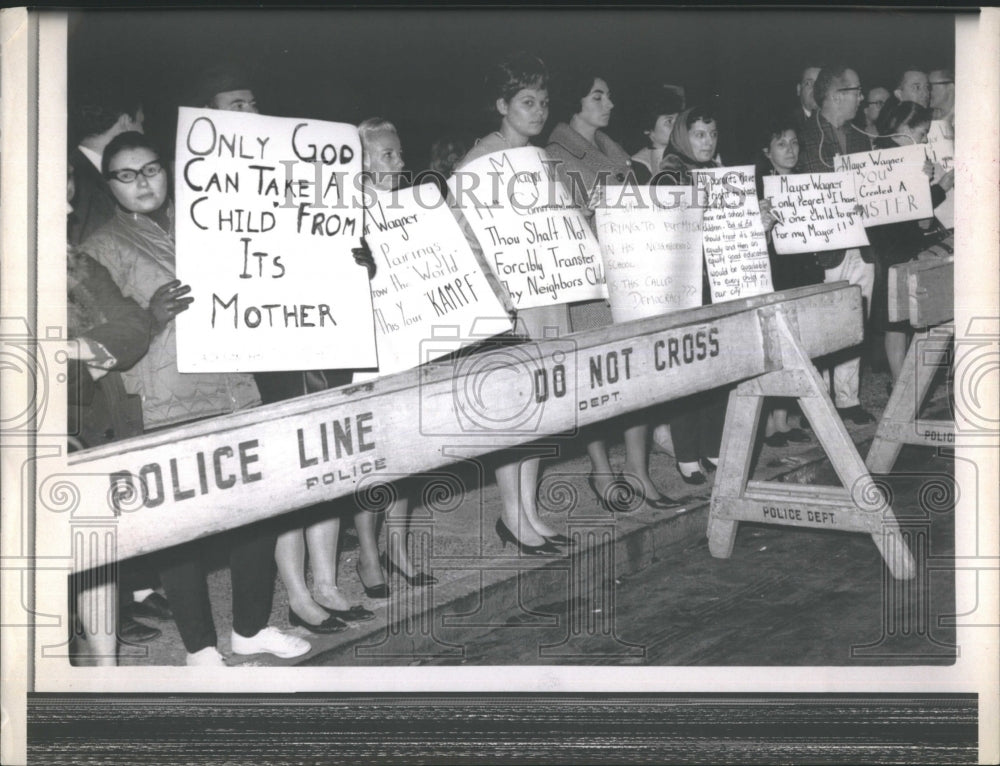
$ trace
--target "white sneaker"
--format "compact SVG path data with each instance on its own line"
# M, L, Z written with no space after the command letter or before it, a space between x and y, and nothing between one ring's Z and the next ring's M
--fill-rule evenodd
M283 632L269 625L251 637L245 637L232 631L231 636L233 653L244 655L267 653L286 659L300 656L309 652L313 646L307 641L294 635Z
M187 654L186 663L189 666L210 666L225 667L226 665L224 659L215 646L210 646L196 652Z

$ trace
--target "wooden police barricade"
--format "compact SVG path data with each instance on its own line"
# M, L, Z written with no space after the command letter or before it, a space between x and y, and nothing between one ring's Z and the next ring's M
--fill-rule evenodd
M808 361L861 341L861 298L858 288L842 284L807 287L644 319L559 338L502 347L425 366L355 386L344 387L110 444L70 456L70 469L99 479L119 521L118 559L142 554L350 494L362 480L371 481L381 472L394 476L425 472L449 464L457 447L470 457L560 434L650 405L748 379L773 380L776 394L804 396L815 429L840 425ZM836 528L870 532L896 577L910 577L913 565L890 508L869 512L870 502L845 494L836 508ZM750 461L751 435L737 441L731 429L719 469L724 486L731 489L733 467ZM841 425L833 452L852 467L843 479L849 485L864 473L863 465ZM715 540L721 523L735 531L737 515L719 516L725 502L713 501ZM745 408L737 407L736 417L745 421ZM712 552L725 555L716 543Z
M953 314L954 256L930 256L889 268L889 321L909 321L916 331L906 356L900 376L895 384L868 454L866 464L871 472L881 474L890 472L904 444L943 446L954 444L954 421L919 419L919 411L927 395L935 373L948 362L954 331Z

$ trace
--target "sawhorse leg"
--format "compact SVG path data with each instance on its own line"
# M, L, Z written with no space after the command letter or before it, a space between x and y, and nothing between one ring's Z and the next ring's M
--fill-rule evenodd
M907 580L915 575L915 565L885 495L874 482L827 393L825 385L795 337L781 308L772 313L760 315L779 345L783 368L740 384L730 395L718 472L711 503L708 530L710 552L716 557L728 558L732 552L739 520L869 533L894 577ZM843 486L808 486L749 480L754 441L763 401L766 396L793 397L799 401Z
M944 446L954 444L954 424L949 421L919 421L918 416L935 374L947 360L954 334L954 323L947 323L915 335L905 358L903 367L878 426L877 431L865 463L872 473L883 474L890 472L904 444L927 444L931 446Z

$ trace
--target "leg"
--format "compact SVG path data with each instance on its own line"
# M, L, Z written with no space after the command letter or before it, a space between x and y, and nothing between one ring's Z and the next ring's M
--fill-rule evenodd
M409 558L407 547L407 539L409 531L409 519L412 510L407 496L398 496L389 505L386 510L387 552L388 557L402 573L408 577L412 577L415 573L415 569ZM402 524L398 523L401 518Z
M525 518L530 526L535 532L543 537L552 537L557 533L538 517L537 504L538 474L539 475L541 459L536 457L532 457L521 461L519 475L519 488L521 505Z
M502 504L501 511L501 518L504 525L524 544L533 546L542 545L545 541L523 515L520 496L520 460L515 460L497 467L495 473Z
M640 481L647 499L654 500L660 499L662 496L650 477L648 469L648 425L644 423L629 425L624 432L624 440L626 449L625 470L627 474L635 477Z
M186 651L190 654L218 645L209 598L205 573L198 545L189 543L164 551L160 573L161 582L169 602Z
M358 570L363 584L369 587L373 587L386 582L384 573L381 566L375 529L378 517L377 513L366 510L358 510L354 516L355 525L359 539L359 559Z
M313 624L320 624L327 616L311 595L305 577L305 563L306 549L305 530L299 526L285 531L278 536L275 549L275 558L277 569L288 595L290 609L304 620Z
M698 462L699 454L698 438L699 420L694 398L685 398L675 403L676 407L670 418L670 429L675 451L675 456L679 469L683 475L689 476L701 469Z
M591 461L591 473L594 478L594 482L600 492L604 493L613 479L613 470L610 464L606 442L603 438L595 438L587 443L587 451ZM591 426L590 430L595 436L597 426Z
M111 567L102 566L91 571L71 576L69 580L69 587L73 589L75 612L82 626L87 651L78 656L89 658L85 665L112 667L117 665L117 619L116 608L118 599L116 583L110 573Z
M230 571L232 590L233 629L235 633L245 637L254 636L269 624L275 583L275 535L267 525L252 525L236 531L230 550Z
M307 526L305 532L306 544L308 549L316 602L322 606L339 611L349 609L350 605L337 586L337 566L339 535L341 521L339 514L331 512L330 516Z

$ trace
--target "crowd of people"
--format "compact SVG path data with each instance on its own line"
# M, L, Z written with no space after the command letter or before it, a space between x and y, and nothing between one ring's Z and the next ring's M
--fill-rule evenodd
M108 83L95 83L71 100L69 259L70 336L79 340L79 377L86 385L71 386L74 447L83 448L344 385L352 380L351 370L312 370L269 373L180 373L177 368L174 318L191 304L190 288L176 280L174 222L169 161L145 134L142 100ZM887 320L887 268L916 257L932 237L946 235L932 219L869 228L870 247L788 256L775 253L769 234L778 221L762 191L762 176L833 171L835 155L924 142L933 119L954 136L954 77L951 69L903 69L897 82L864 86L857 71L843 64L807 65L789 85L790 110L768 121L757 142L756 168L762 221L768 236L774 290L845 280L861 287L873 331L882 335L892 378L898 377L907 345L906 329ZM693 171L735 164L719 144L719 120L712 104L686 104L684 88L668 84L647 95L636 132L644 140L631 154L605 132L614 114L613 85L599 72L584 72L552 86L544 62L520 51L493 65L482 94L494 113L496 129L467 147L450 137L437 141L430 156L441 179L491 152L532 145L544 149L580 210L592 221L596 190L603 183L690 185ZM288 659L308 653L311 644L301 635L269 625L276 572L288 593L288 624L315 634L336 633L376 615L361 604L351 604L338 586L338 547L342 514L352 514L359 541L357 574L367 598L390 598L389 573L409 587L426 587L436 581L414 561L406 529L413 491L398 481L380 511L403 522L391 530L384 554L379 552L380 513L353 501L324 504L231 533L225 538L232 585L232 652L243 655L267 653ZM717 390L587 428L582 435L593 468L588 479L597 503L613 514L640 506L618 502L622 496L639 497L647 510L677 510L681 505L657 487L649 473L650 431L667 423L679 477L689 485L705 485L718 464L727 392ZM117 571L118 641L153 641L161 632L143 620L175 620L191 665L223 665L206 580L205 543L199 541L122 563ZM553 555L574 544L542 519L537 504L540 458L501 456L495 471L502 506L495 533L525 556ZM515 338L540 338L610 325L613 317L606 300L515 310L460 215L472 250L516 323ZM407 179L401 139L392 121L375 116L359 125L365 181L378 191L399 188ZM209 69L193 90L188 106L257 113L254 85L237 67ZM860 349L830 365L833 401L846 423L861 425L874 421L860 401ZM808 423L790 402L775 401L760 437L772 448L811 441ZM927 164L935 205L951 193L953 174ZM626 450L623 471L612 468L608 447L622 436ZM376 265L364 246L355 251L356 264L374 276ZM550 93L562 114L550 121ZM81 605L88 588L77 585ZM93 611L78 606L80 620ZM114 646L102 650L113 662Z

